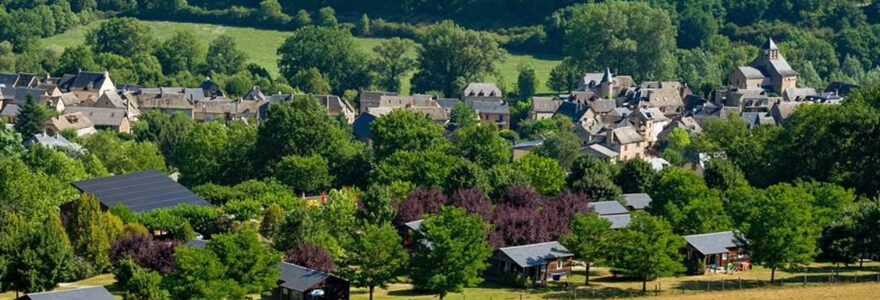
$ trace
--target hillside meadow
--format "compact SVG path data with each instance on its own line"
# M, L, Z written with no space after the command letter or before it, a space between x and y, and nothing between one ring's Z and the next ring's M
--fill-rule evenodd
M175 31L180 30L189 31L203 37L207 44L216 37L223 34L227 34L235 39L239 48L248 54L251 62L255 63L270 71L274 75L278 75L277 56L276 51L290 33L286 31L268 30L206 24L159 21L141 21L151 29L154 35L160 40L166 39L173 35ZM510 54L499 66L500 76L491 76L485 80L491 82L502 82L506 86L511 88L515 87L519 66L528 65L535 69L539 82L538 93L548 93L552 92L545 86L550 70L561 61L557 58L523 54ZM85 35L89 30L98 26L100 22L94 22L88 25L77 27L62 34L41 40L42 44L49 48L60 52L67 47L84 43ZM367 53L372 53L372 49L384 40L380 38L369 38L355 37L357 46ZM404 80L403 91L409 92L409 74ZM415 51L409 54L415 56Z

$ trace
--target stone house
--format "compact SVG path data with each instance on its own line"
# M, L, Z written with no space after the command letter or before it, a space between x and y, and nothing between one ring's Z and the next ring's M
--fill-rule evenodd
M503 92L498 88L496 84L492 83L469 83L462 92L462 96L463 100L468 102L475 101L501 101L503 98Z
M87 136L96 133L96 130L92 121L82 112L74 112L72 113L59 115L51 118L47 121L44 127L44 131L48 134L53 135L59 134L64 130L75 130L78 136Z

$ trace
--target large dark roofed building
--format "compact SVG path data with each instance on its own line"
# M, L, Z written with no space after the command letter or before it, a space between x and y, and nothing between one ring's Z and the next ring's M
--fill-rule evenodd
M115 300L114 296L109 291L100 285L99 287L90 287L68 290L51 292L31 293L19 298L19 300Z
M168 208L183 204L191 204L209 207L209 203L189 190L160 172L155 170L145 171L75 182L71 184L82 192L94 195L104 207L108 208L118 204L123 204L127 206L135 213L146 212L161 208Z

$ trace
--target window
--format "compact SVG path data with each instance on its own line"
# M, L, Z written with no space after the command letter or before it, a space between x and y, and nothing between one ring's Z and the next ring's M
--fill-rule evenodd
M722 253L722 260L727 260L728 258L728 253Z
M558 269L562 269L564 264L564 261L562 259L558 259L560 260L557 260L557 264L556 268Z

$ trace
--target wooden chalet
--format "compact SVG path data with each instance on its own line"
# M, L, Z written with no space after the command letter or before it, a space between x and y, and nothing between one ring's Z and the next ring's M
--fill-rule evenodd
M269 299L286 300L349 300L350 284L345 280L339 277L323 272L288 263L282 262L277 265L281 270L281 274L279 278L277 287Z
M491 281L509 283L523 282L528 285L546 285L548 280L558 281L571 275L573 255L557 241L543 243L501 248L497 250L488 260L489 266L484 274L484 278Z
M702 262L706 270L712 271L725 270L729 264L733 264L736 269L741 270L747 270L751 269L751 261L750 257L742 252L736 240L735 234L731 231L683 236L687 243L682 250L686 260L686 265L689 263L696 265L694 262Z

